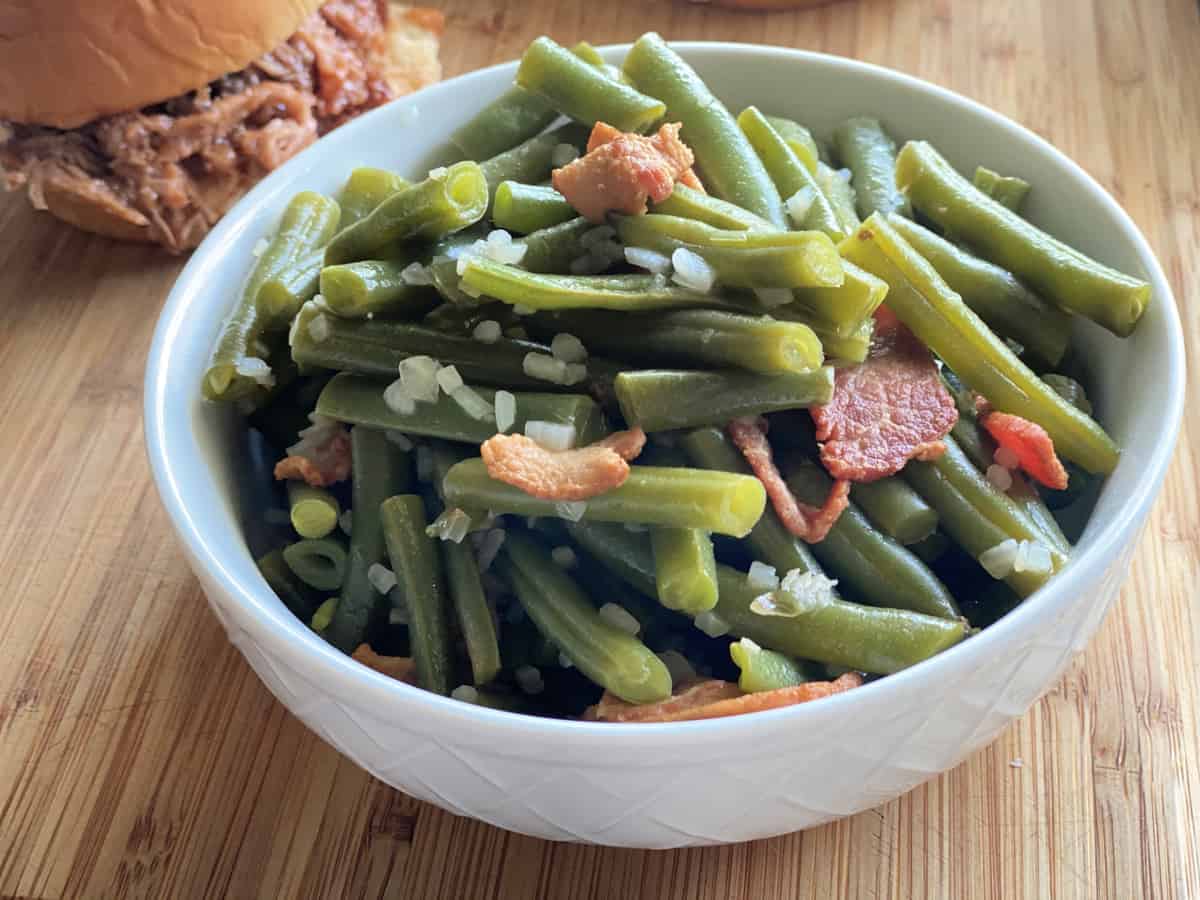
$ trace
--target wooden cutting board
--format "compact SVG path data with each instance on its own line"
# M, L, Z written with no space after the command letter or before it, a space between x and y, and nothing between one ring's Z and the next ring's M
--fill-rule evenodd
M820 829L753 844L677 852L632 852L543 843L447 815L379 784L322 743L273 700L226 640L186 567L151 485L140 432L141 374L156 314L182 261L76 234L6 197L0 208L0 641L0 898L118 897L709 898L1081 898L1200 898L1200 604L1199 424L1191 417L1123 595L1091 647L1033 710L993 745L950 773L886 806ZM753 14L654 0L516 2L447 0L446 76L514 57L540 32L562 41L623 42L650 28L672 37L781 44L853 56L916 74L982 101L1043 134L1095 175L1129 210L1161 257L1178 295L1193 357L1200 348L1200 18L1194 0L860 0L801 11Z

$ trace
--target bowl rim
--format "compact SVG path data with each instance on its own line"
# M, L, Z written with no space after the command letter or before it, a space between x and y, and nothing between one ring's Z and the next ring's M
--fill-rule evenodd
M180 484L189 477L175 469L167 451L171 439L166 428L171 347L182 331L191 305L203 299L205 274L220 267L261 203L279 193L314 154L314 145L273 171L235 205L197 248L172 287L158 320L144 373L144 425L147 453L161 500L188 554L248 615L258 635L270 633L324 690L355 706L382 704L396 712L408 707L424 716L410 725L432 733L451 722L563 744L636 741L661 748L704 739L747 737L752 730L783 723L793 727L818 715L838 715L868 694L881 702L939 678L968 656L986 654L1060 610L1085 584L1090 572L1116 558L1119 548L1135 540L1141 524L1158 496L1180 432L1186 376L1183 331L1172 288L1152 248L1132 218L1088 172L1042 137L986 105L924 79L872 63L809 50L737 42L670 41L681 56L702 53L735 60L750 55L834 67L893 82L979 116L1041 150L1085 184L1119 224L1143 265L1166 320L1167 372L1162 440L1156 444L1134 487L1126 515L1101 524L1085 553L1073 558L1051 582L992 625L934 657L851 691L808 703L746 715L699 721L667 723L606 723L538 717L477 706L428 692L368 669L325 642L275 601L264 580L254 585L236 577L213 550L182 499ZM465 73L398 99L337 129L337 141L368 134L379 117L395 113L395 104L410 105L439 92L453 93L505 75L510 81L519 59ZM629 49L630 42L596 48L611 62ZM496 746L498 755L522 755Z

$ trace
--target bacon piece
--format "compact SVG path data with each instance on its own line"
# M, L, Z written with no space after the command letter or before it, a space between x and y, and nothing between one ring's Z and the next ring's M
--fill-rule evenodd
M348 478L351 472L352 458L349 432L339 425L331 426L319 425L305 429L300 442L287 449L288 455L277 463L274 469L274 477L278 480L302 480L314 487L325 487Z
M958 416L954 401L942 382L930 351L888 310L882 307L876 315L876 326L868 357L862 364L836 369L833 397L828 404L811 407L823 463L832 476L867 483L899 472L909 459L929 460L938 458L946 449L941 439L951 430Z
M1067 471L1057 456L1052 440L1046 431L1036 423L1016 415L988 409L979 419L980 424L999 445L1012 451L1017 456L1020 468L1041 484L1055 490L1067 489L1069 479Z
M800 502L789 489L773 460L770 446L767 440L767 421L760 417L747 417L733 420L726 426L732 441L740 450L756 476L762 483L776 513L789 532L809 543L817 543L824 539L849 502L849 481L836 479L829 494L820 508Z
M863 682L861 675L850 671L834 681L813 682L769 691L743 694L735 683L712 680L697 682L686 687L679 693L660 703L640 705L631 704L605 693L599 703L587 710L584 717L596 721L623 722L667 722L688 721L724 717L785 707L818 699L859 687Z
M541 499L566 502L585 500L619 487L629 475L628 461L638 456L645 441L644 432L639 428L628 432L618 432L597 443L581 448L557 451L548 450L524 435L497 434L481 444L481 455L491 477L517 487L526 493Z
M416 684L415 661L409 657L394 657L379 655L366 643L361 643L351 655L353 659L373 670L392 678L412 684Z
M582 216L595 223L603 223L608 212L615 211L630 214L641 214L647 211L647 200L662 201L672 193L676 179L684 178L694 161L693 153L679 138L680 123L664 124L653 137L621 132L606 123L598 122L593 129L585 155L552 173L552 184Z

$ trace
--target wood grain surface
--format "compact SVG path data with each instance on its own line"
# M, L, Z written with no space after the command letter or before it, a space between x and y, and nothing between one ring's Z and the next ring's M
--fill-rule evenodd
M8 198L0 200L0 740L0 898L114 897L705 898L1200 898L1200 607L1196 604L1200 571L1200 423L1190 416L1168 481L1114 614L1060 683L998 742L950 773L886 806L820 829L747 845L677 852L631 852L544 843L450 816L387 788L332 751L275 702L225 638L188 570L151 485L141 435L141 375L155 316L182 261L80 235ZM752 14L653 0L448 1L444 57L447 76L514 57L539 32L566 41L623 42L652 27L669 36L783 44L862 58L926 78L989 104L1046 136L1096 176L1134 216L1164 263L1181 305L1195 372L1200 333L1200 18L1195 0L851 0L807 11Z

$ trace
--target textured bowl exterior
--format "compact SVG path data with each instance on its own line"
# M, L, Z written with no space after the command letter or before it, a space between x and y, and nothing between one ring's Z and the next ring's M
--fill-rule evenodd
M1108 263L1142 274L1154 284L1155 300L1134 338L1123 343L1084 323L1075 337L1085 354L1097 356L1092 393L1102 419L1126 450L1071 561L1054 582L990 629L932 660L853 692L798 707L723 720L669 725L608 725L536 719L480 708L428 694L371 672L332 649L291 616L261 579L241 537L247 502L238 487L240 425L229 411L201 403L198 384L214 337L250 264L249 247L267 231L292 193L303 188L332 191L354 164L389 165L410 172L429 159L436 141L509 85L515 65L499 66L443 83L371 113L319 142L263 182L215 228L183 272L160 318L146 376L146 441L160 494L213 609L234 643L277 698L326 741L385 782L448 810L541 838L654 848L742 841L802 829L883 803L944 771L985 745L1047 690L1093 634L1117 594L1169 460L1181 417L1184 370L1181 330L1169 287L1145 240L1115 202L1086 174L1039 138L985 108L926 83L865 64L810 53L728 44L682 44L683 52L734 109L753 102L774 113L795 115L824 133L850 113L875 113L900 137L928 137L961 167L982 163L1033 182L1029 217ZM1164 403L1138 403L1152 384Z

